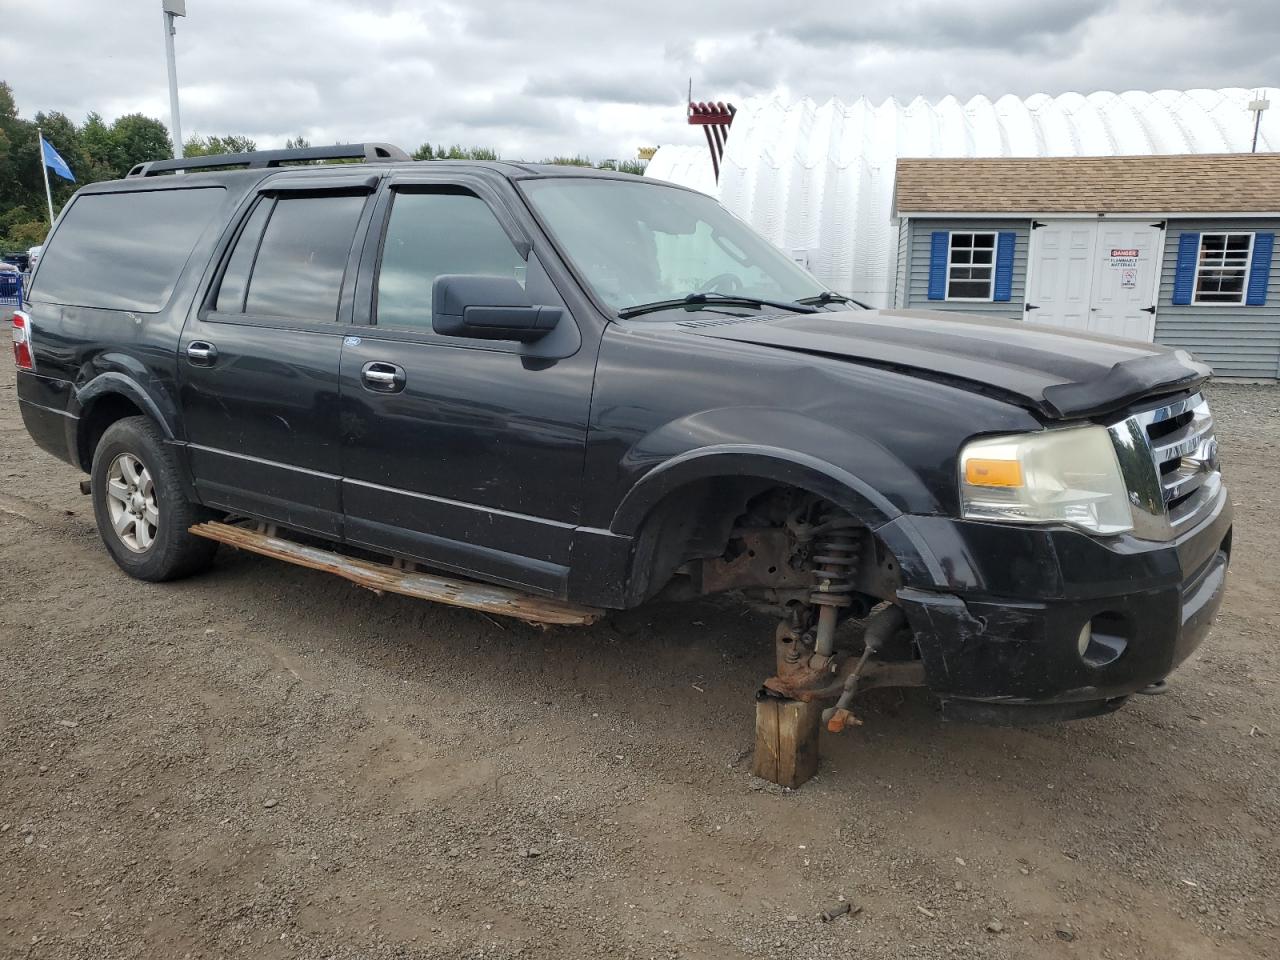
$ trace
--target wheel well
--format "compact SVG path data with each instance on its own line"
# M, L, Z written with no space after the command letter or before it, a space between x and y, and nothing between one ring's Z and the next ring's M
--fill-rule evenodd
M702 478L668 493L646 517L638 535L627 592L627 606L636 605L656 593L669 581L680 566L690 560L721 555L728 541L733 525L751 499L778 485L774 481L758 478L735 476Z
M782 515L777 511L781 504L824 500L816 491L770 479L738 475L704 478L672 491L649 513L640 529L627 587L626 606L633 606L657 594L690 562L724 557L735 538L735 529L744 518L751 527L764 523L782 526ZM896 564L886 546L867 531L868 542L882 577L896 580ZM866 586L876 593L883 593L890 585L870 582L875 575L868 569ZM772 503L773 520L760 520L761 505Z
M122 419L135 416L144 415L144 411L132 400L120 393L108 393L95 400L81 416L77 437L77 455L80 467L87 473L91 472L93 456L101 437L112 424Z

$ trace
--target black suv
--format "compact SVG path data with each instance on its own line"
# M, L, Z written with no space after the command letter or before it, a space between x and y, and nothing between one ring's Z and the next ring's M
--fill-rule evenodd
M707 196L668 184L606 172L514 163L412 162L396 147L375 144L155 162L79 191L57 220L13 329L21 415L39 445L88 472L101 535L114 560L131 576L160 581L206 568L217 544L189 531L211 520L309 544L317 555L390 558L396 571L424 566L582 607L625 609L650 599L732 592L779 617L777 674L767 687L797 702L840 702L825 715L838 728L859 685L923 683L941 698L948 715L991 720L1095 715L1164 678L1206 635L1221 599L1231 542L1231 507L1218 470L1212 420L1200 389L1211 371L1179 350L973 317L865 308L829 290ZM869 617L851 657L837 628ZM316 163L358 154L363 163Z

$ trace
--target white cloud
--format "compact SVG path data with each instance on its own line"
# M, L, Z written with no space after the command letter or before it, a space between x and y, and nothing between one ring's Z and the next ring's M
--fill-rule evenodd
M179 22L177 44L185 132L246 135L269 147L300 133L313 142L389 140L413 150L422 141L487 145L514 159L580 152L597 158L632 156L637 147L665 142L700 143L700 132L684 125L683 98L690 77L696 98L733 100L781 89L796 97L899 97L1167 88L1280 85L1280 6L1272 0L1239 0L1210 6L1196 0L994 0L903 0L875 5L823 0L791 5L762 0L647 0L642 4L588 4L578 0L424 0L188 0L189 17ZM6 5L0 57L23 113L57 109L78 120L92 109L111 117L135 111L168 118L159 1L38 0Z

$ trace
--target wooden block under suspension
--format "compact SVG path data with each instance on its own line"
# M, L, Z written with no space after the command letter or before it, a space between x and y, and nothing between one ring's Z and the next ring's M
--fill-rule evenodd
M821 721L821 705L763 695L756 700L756 742L752 770L754 775L786 787L797 788L816 774L818 763L818 744Z

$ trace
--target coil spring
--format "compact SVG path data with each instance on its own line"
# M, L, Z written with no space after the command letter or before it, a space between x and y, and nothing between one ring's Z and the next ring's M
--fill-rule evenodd
M860 560L861 541L854 531L862 525L851 517L833 515L824 517L814 532L814 590L810 596L810 602L815 605L833 607L846 607L852 605L851 595L854 591L854 580Z

